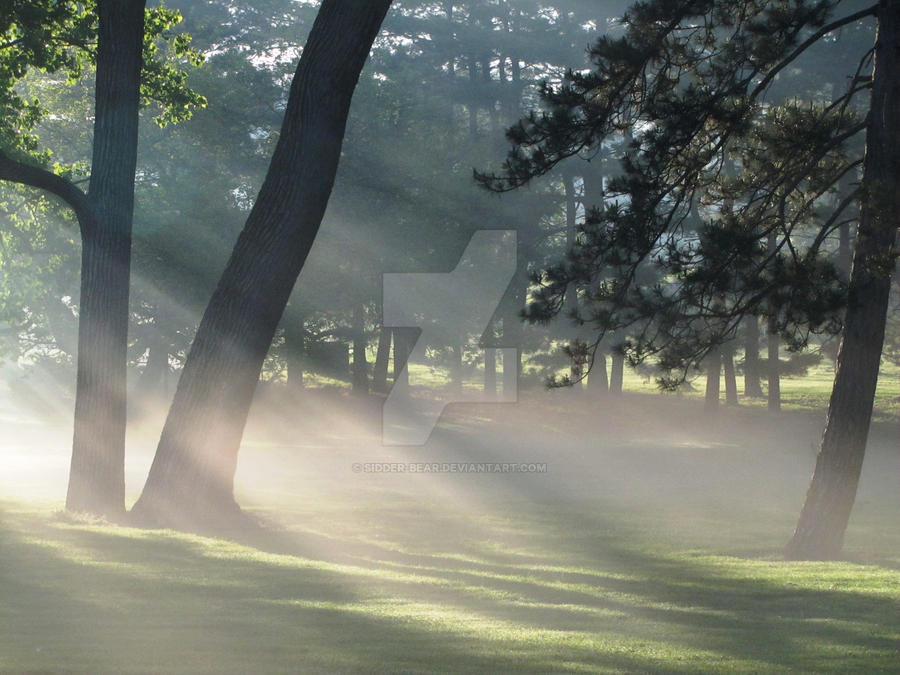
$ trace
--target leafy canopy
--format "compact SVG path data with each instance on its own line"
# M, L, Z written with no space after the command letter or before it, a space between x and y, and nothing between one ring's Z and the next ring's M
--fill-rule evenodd
M537 274L527 317L534 321L548 321L564 309L566 288L578 287L583 307L572 314L577 322L593 324L599 331L590 344L575 345L571 353L591 352L611 330L628 336L621 345L634 365L654 355L663 373L662 386L674 386L716 346L734 337L743 315L766 315L795 350L804 347L811 331L837 331L846 289L825 245L860 195L839 188L860 167L868 80L861 74L870 63L872 49L862 48L839 85L824 81L806 97L780 95L779 84L803 81L805 52L834 39L841 27L863 25L871 48L870 17L875 9L832 0L647 0L635 3L622 19L622 37L601 37L590 50L591 70L567 73L561 84L541 86L542 111L533 111L506 132L512 147L500 172L475 175L486 188L500 192L518 188L574 157L591 161L615 140L625 138L620 175L606 179L603 203L594 204L566 260Z

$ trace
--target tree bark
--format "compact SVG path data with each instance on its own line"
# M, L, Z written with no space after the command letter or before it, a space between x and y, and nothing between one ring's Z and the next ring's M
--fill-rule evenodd
M762 398L763 394L760 378L759 339L760 338L759 321L758 316L750 315L744 319L745 331L744 387L744 393L745 397Z
M387 376L390 354L392 332L390 328L382 326L379 332L379 337L373 373L373 380L372 384L373 390L378 393L387 393L388 389L387 380Z
M850 279L849 300L838 358L838 368L830 402L826 426L814 473L795 532L787 547L786 557L790 559L833 559L839 555L855 497L864 456L881 358L900 212L900 91L900 0L880 0L878 8L878 24L870 115L868 124L863 179L863 199Z
M205 311L179 383L144 490L132 513L137 523L188 528L215 526L231 522L241 512L233 496L234 477L242 434L262 365L290 294L318 231L334 182L352 95L372 44L390 4L390 0L323 0L293 80L281 132L262 188L217 287Z
M124 458L126 415L126 370L131 246L143 38L145 0L101 0L97 6L99 21L96 78L94 135L90 185L87 198L97 219L97 226L83 233L74 437L66 503L67 510L91 512L114 518L124 515Z

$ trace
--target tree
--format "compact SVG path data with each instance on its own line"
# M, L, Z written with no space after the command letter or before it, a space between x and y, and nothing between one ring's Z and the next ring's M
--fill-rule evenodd
M689 369L733 338L744 316L763 316L794 350L805 345L811 330L835 330L845 301L844 336L823 444L806 507L787 555L793 558L836 556L855 495L877 378L898 218L897 125L900 83L895 71L898 3L892 0L861 8L854 2L793 0L775 5L747 0L649 1L636 3L623 19L627 31L622 39L601 38L591 50L593 71L569 73L562 85L543 87L544 114L533 113L507 132L513 146L501 174L478 176L483 184L496 191L515 189L577 154L589 158L606 138L631 131L635 137L606 203L592 213L566 263L544 271L530 316L547 321L563 306L566 287L573 282L588 290L589 308L583 318L603 332L629 329L628 356L635 363L654 355L665 374L662 384L674 387ZM831 96L833 73L819 90L779 94L779 79L834 42L835 30L866 25L873 15L878 18L877 62L873 77L865 75L873 50L864 48L839 66L848 69L848 85L840 95ZM839 271L824 244L855 200L861 209L858 239L847 295ZM864 132L866 157L862 186L837 204L829 198L844 177L859 167ZM729 161L739 168L732 180L724 168Z
M201 526L231 520L240 512L233 495L233 481L241 436L262 365L295 282L315 238L333 186L353 91L391 0L323 0L294 76L281 131L265 180L230 259L204 315L188 356L144 490L131 512L136 521L156 525Z
M787 557L793 559L832 559L839 555L855 497L866 446L884 340L891 278L896 258L896 240L900 214L900 100L900 1L880 0L877 11L878 27L872 79L872 97L867 125L866 157L863 167L863 194L856 248L850 275L850 300L844 322L844 332L838 356L838 366L825 431L814 474L796 530L787 548Z
M126 409L126 366L131 239L139 109L143 98L174 102L170 110L184 112L203 100L179 87L183 81L178 72L155 58L155 40L178 16L161 10L151 14L145 31L145 0L97 0L96 6L69 2L13 3L1 13L3 36L11 38L0 53L1 91L6 103L0 157L0 178L48 191L71 207L78 220L82 244L75 421L72 458L66 508L117 517L124 513L124 450ZM70 179L38 165L49 156L37 154L37 139L28 133L41 116L40 104L23 102L13 87L30 68L67 71L74 78L89 58L96 60L95 107L90 186L86 194ZM179 54L188 54L187 42L176 37L174 43ZM91 37L96 36L96 53L91 49Z

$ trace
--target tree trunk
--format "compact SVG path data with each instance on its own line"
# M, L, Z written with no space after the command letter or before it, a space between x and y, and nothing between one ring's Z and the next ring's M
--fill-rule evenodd
M77 358L77 341L78 321L70 308L59 299L54 298L47 306L46 310L49 328L56 348L73 358Z
M606 354L598 351L594 356L594 360L588 375L587 389L594 395L604 395L609 393L609 382L607 372L607 361Z
M153 326L154 332L149 345L149 351L146 364L138 382L138 387L141 395L150 399L159 398L166 394L165 385L169 370L169 345L159 330L158 326Z
M745 318L745 348L744 371L744 393L745 397L762 398L763 394L760 378L759 343L760 333L758 316L750 315Z
M285 358L287 369L287 386L289 391L294 394L298 393L304 389L305 354L305 322L303 316L300 316L289 316L284 323L284 335L285 341L284 346Z
M497 357L496 348L492 347L487 347L484 351L485 364L484 369L484 394L486 399L491 400L495 399L498 393L497 372Z
M772 322L770 321L767 333L768 356L766 365L767 369L767 373L768 391L767 395L768 409L771 411L779 411L781 406L780 377L779 337L773 326Z
M138 523L193 528L227 523L240 513L232 491L241 437L264 360L297 277L313 243L332 190L352 95L373 41L390 4L390 0L323 0L293 80L281 132L262 188L200 324L177 389L144 490L132 513Z
M611 362L609 386L609 393L616 396L621 395L623 390L624 366L624 354L614 349L611 355Z
M563 178L566 203L566 255L570 251L575 242L576 232L577 201L575 191L574 176L570 173L566 173ZM571 283L565 288L565 313L572 312L577 309L577 289L575 285Z
M365 336L365 308L363 304L359 304L354 308L353 317L353 347L352 370L352 393L359 395L367 395L369 390L368 375L368 365L366 355L367 342Z
M373 380L372 384L373 390L378 393L388 393L387 376L390 354L392 332L390 328L382 326L380 330L375 362L373 372Z
M862 191L868 196L861 203L860 219L850 280L850 293L836 375L820 452L796 530L785 551L788 559L833 559L839 555L857 490L872 412L883 343L898 225L900 221L900 116L900 0L880 0L878 11L879 22Z
M455 395L461 394L462 390L463 365L462 358L463 348L459 343L450 347L450 356L451 360L450 367L450 390Z
M725 348L723 353L722 362L724 374L726 398L726 405L731 406L738 406L738 398L734 358L734 352L730 345Z
M718 409L720 396L720 377L722 366L722 356L720 348L714 348L707 357L707 363L706 370L707 374L705 396L705 407L707 411L714 412Z
M126 417L126 372L131 245L144 17L144 0L101 0L97 6L99 18L96 78L94 133L90 188L87 197L96 217L96 227L82 233L81 283L74 436L66 505L67 510L92 512L116 519L124 514L124 456Z
M419 329L415 328L405 328L402 327L393 329L393 342L394 346L393 355L393 378L395 386L399 381L408 386L409 380L409 375L407 365L408 359L412 351Z
M522 349L516 348L511 359L509 350L502 353L502 392L503 400L515 400L521 376L522 368Z

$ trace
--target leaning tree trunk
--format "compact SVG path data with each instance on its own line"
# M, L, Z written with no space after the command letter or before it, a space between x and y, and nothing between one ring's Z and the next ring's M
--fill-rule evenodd
M206 309L187 359L144 490L132 512L137 523L195 528L226 523L240 513L232 490L242 434L261 368L292 289L317 233L333 186L352 95L375 36L390 5L390 0L323 0L292 83L281 134L262 187L224 273Z
M871 108L867 133L863 183L864 194L849 286L849 300L838 358L838 368L830 402L826 426L812 481L793 537L787 546L786 557L790 559L833 559L839 555L857 490L872 412L883 343L897 233L900 222L900 111L900 0L881 0L878 9L879 28L876 45Z
M110 0L98 2L99 26L97 54L94 136L90 186L87 197L96 217L96 227L83 232L79 321L79 339L73 447L66 504L67 510L97 513L115 518L124 514L124 457L126 414L126 371L131 244L140 88L145 0Z

